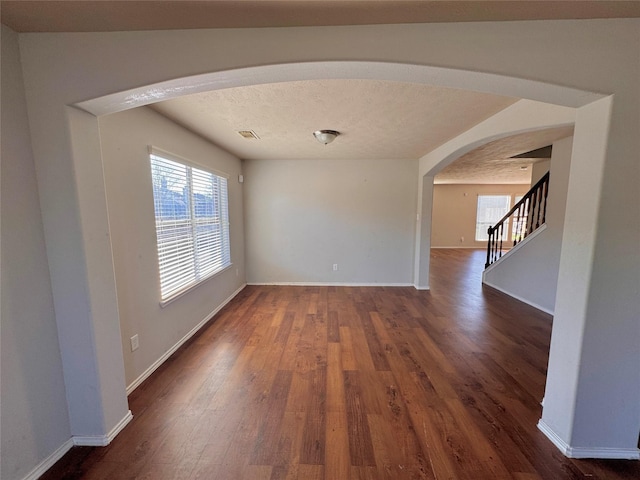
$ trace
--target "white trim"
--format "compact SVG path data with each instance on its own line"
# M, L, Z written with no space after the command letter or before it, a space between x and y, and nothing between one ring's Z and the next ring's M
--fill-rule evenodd
M107 95L76 103L75 106L96 116L104 115L185 95L235 87L300 80L325 79L368 79L407 82L454 88L472 89L476 91L516 97L526 97L532 100L574 108L581 107L604 97L604 94L520 78L516 82L509 76L451 68L385 61L308 61L302 62L246 67L181 77Z
M640 450L636 449L593 448L581 447L569 447L569 450L566 456L569 458L580 459L609 459L632 460L640 460Z
M640 460L640 449L634 448L629 449L580 447L572 447L568 444L558 435L541 419L540 419L537 425L538 429L568 458L583 459L613 459L636 460Z
M566 457L569 448L570 448L568 444L558 435L541 419L540 419L537 425L538 429L562 452Z
M388 284L378 283L345 283L323 282L250 282L246 285L255 286L330 286L353 287L413 287L417 290L422 291L430 291L430 286L423 287L410 283L392 283Z
M111 442L133 418L132 412L128 409L127 413L109 433L105 435L91 436L72 436L73 444L77 446L93 446L100 447L109 445Z
M180 347L196 333L216 314L247 286L246 283L242 285L218 306L202 320L191 330L150 366L126 388L126 394L129 395L158 368Z
M488 286L505 294L515 299L533 307L543 312L553 316L554 312L538 304L506 290L491 283L486 281L483 278L483 284Z
M331 286L354 287L414 287L414 283L349 283L327 282L251 282L246 285L257 286Z
M23 480L36 480L46 473L49 469L69 451L74 445L73 439L68 439L50 455L41 462L24 477Z
M208 165L183 157L182 156L152 145L148 145L148 151L149 155L155 155L179 163L183 163L191 167L205 170L218 176L226 178L228 181L230 178L230 174L214 169Z
M510 254L517 251L521 248L527 243L531 241L540 234L547 228L547 224L545 223L533 232L515 246L508 249L506 253L484 270L483 275L483 283L485 273L489 272L498 265L506 258L508 258L508 254Z
M485 241L485 245L469 246L431 246L431 249L466 249L485 250L486 252L486 243Z

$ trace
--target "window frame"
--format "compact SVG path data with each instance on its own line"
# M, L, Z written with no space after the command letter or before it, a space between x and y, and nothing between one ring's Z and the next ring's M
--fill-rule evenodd
M231 249L229 211L229 176L230 175L150 145L148 151L153 203L159 298L161 308L230 268L233 264L231 260ZM181 246L191 251L186 254L181 252L172 256L162 253L161 247L166 246L169 240L161 241L160 234L171 230L171 224L159 224L158 220L162 218L158 213L163 211L161 199L156 198L158 184L154 164L154 157L161 161L174 163L185 169L184 177L180 171L178 178L184 181L182 196L188 196L186 210L179 218L174 215L172 219L174 229L183 229L180 235L188 238L179 239ZM167 259L192 265L193 275L188 271L183 275L188 281L180 282L178 287L168 288L165 278L180 272L180 267L169 267L163 270L163 264L167 265ZM212 175L211 192L211 201L202 206L202 193L197 197L198 183L194 193L194 169L196 173L196 182ZM210 212L210 221L203 221L198 218L197 208ZM198 231L203 228L219 229L217 235ZM175 242L177 236L174 231L170 236ZM199 255L198 251L205 252Z
M477 194L476 205L475 230L474 241L479 242L487 242L488 240L488 232L487 234L488 226L484 231L483 235L487 235L487 238L483 239L478 239L478 224L482 222L478 221L478 212L480 200L481 197L501 197L508 198L509 202L507 208L503 214L492 223L493 224L501 219L511 209L513 198L513 193L508 193L504 194ZM502 236L502 241L507 241L511 238L511 233L509 227L511 222L509 221L506 228L503 229Z

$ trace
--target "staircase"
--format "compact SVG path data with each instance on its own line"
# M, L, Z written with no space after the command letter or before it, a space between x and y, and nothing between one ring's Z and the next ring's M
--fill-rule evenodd
M546 220L546 212L549 183L549 172L547 172L499 222L488 228L488 236L486 268L502 257L507 251L518 244L544 224ZM512 237L512 242L507 241L509 229L511 227Z

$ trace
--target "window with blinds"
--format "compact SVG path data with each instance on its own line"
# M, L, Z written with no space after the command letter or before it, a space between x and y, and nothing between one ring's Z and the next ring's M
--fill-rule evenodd
M153 150L150 156L153 187L161 296L161 303L165 303L220 271L231 264L229 238L227 178L171 159Z
M498 222L509 211L510 207L511 195L478 195L477 204L476 229L475 241L488 241L488 228ZM503 240L507 240L508 229L506 228L502 231Z

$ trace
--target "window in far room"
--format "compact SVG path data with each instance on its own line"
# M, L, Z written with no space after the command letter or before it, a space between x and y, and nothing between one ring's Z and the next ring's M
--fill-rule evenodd
M510 209L511 195L478 195L477 208L475 241L488 241L488 228L496 224ZM503 235L503 240L507 240L508 229L504 228L502 233Z
M231 265L229 233L227 178L177 160L153 149L150 156L154 201L161 298L161 304L165 304L186 291Z

